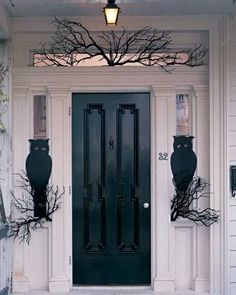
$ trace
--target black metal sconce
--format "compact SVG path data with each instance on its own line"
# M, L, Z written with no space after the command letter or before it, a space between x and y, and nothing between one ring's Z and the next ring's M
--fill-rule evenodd
M115 0L108 0L107 3L107 5L103 8L103 12L105 17L106 25L109 26L117 26L118 16L120 12L120 8L115 4Z
M230 182L232 197L235 197L236 195L236 167L235 165L231 165L233 166L230 166Z

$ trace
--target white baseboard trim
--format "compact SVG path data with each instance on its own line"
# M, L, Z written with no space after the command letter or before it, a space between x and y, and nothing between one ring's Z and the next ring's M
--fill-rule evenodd
M175 282L174 280L170 278L164 279L160 279L156 278L154 281L153 285L155 293L156 292L167 292L174 291L175 289Z
M210 287L210 283L208 279L196 278L194 281L194 290L200 292L209 292Z
M27 277L23 276L18 276L20 277L16 277L13 281L13 291L14 293L17 292L21 293L26 292L30 291L29 290L29 279Z
M55 292L59 293L64 292L69 292L71 288L71 286L69 280L60 280L54 279L56 280L52 279L54 280L51 279L49 282L49 292Z

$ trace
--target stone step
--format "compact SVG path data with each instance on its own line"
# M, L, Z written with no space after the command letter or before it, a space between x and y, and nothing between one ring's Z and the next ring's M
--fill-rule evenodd
M72 289L69 293L51 293L46 291L40 290L35 290L25 293L13 293L16 295L209 295L209 293L203 292L197 292L190 290L180 290L172 292L155 292L153 291L149 288L139 288L133 287L135 288L109 287L77 287Z

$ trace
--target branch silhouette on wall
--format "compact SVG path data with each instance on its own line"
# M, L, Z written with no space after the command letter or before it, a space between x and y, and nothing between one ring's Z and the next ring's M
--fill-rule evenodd
M171 209L171 221L175 221L179 217L185 218L189 219L193 221L197 224L206 226L208 227L219 220L219 211L209 208L202 209L196 208L198 200L204 198L209 198L210 194L209 189L209 183L204 179L200 177L194 177L195 172L197 164L197 159L195 154L192 149L192 144L193 136L174 136L174 151L171 156L171 168L173 176L173 183L175 187L175 194L172 200Z
M61 194L57 186L55 189L53 185L49 186L48 183L50 177L52 166L52 162L51 158L48 154L49 149L48 140L39 139L35 140L30 139L30 152L26 160L26 173L23 171L18 174L18 187L21 191L21 197L16 197L12 191L12 204L18 213L19 217L10 222L10 237L19 238L20 242L25 241L29 244L31 237L31 229L43 228L44 223L48 221L52 222L52 214L61 208L61 198L64 194L64 188Z
M56 29L51 41L41 43L41 48L33 50L34 55L36 59L35 65L60 66L77 66L81 63L94 58L98 60L103 61L109 66L122 66L128 64L140 64L146 66L158 66L167 71L171 70L170 66L179 65L184 65L192 67L200 66L204 64L204 60L207 50L203 44L196 44L194 47L183 50L173 50L173 38L170 31L153 28L148 26L132 32L125 30L124 28L120 31L114 31L112 30L100 32L91 32L83 25L79 22L73 21L67 18L60 19L55 18L54 22Z

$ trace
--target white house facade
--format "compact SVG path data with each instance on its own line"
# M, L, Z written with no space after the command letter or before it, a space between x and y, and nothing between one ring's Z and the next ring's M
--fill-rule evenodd
M40 43L50 39L55 29L51 22L54 15L72 17L83 24L94 34L111 29L105 26L101 11L94 13L94 9L99 9L105 4L98 1L68 1L69 7L74 9L76 3L81 11L70 15L65 5L61 7L59 1L47 0L44 8L33 3L27 6L27 1L0 1L0 44L2 51L2 61L10 61L9 72L5 80L4 92L9 97L8 108L1 118L8 132L0 134L1 149L0 156L0 181L6 217L10 221L18 215L11 206L11 195L21 195L21 189L18 185L18 173L25 169L26 158L29 153L29 139L41 137L37 133L37 116L36 100L43 101L41 123L43 138L49 138L49 153L52 159L52 170L50 182L64 192L61 201L61 208L53 214L52 222L46 222L43 227L32 231L30 243L14 241L0 237L0 295L9 291L26 293L33 290L47 290L51 292L68 292L80 285L97 286L97 283L81 283L83 257L77 256L75 241L90 239L94 241L91 233L87 238L74 225L76 218L74 196L77 192L76 185L77 162L76 149L80 150L79 136L86 133L87 127L81 127L82 121L76 121L85 96L90 98L88 105L99 112L90 122L99 122L100 114L96 97L105 96L104 104L111 108L117 97L128 97L128 102L135 108L137 104L130 97L145 94L148 98L148 137L142 137L143 131L139 134L139 142L148 140L150 165L147 173L150 177L148 189L150 199L139 204L141 212L150 212L150 221L147 229L150 237L150 264L147 271L149 280L144 279L145 274L140 271L138 280L113 285L144 286L155 292L193 291L197 294L204 292L211 294L236 295L236 201L231 192L231 167L236 164L236 3L230 0L200 1L198 5L184 1L132 1L116 1L122 10L116 30L126 29L132 31L148 26L164 30L171 30L177 48L188 48L202 42L208 49L206 65L199 67L176 66L170 74L157 67L131 66L108 67L95 65L76 67L34 67L32 49L38 48ZM200 200L196 205L200 208L210 207L220 211L220 220L209 227L199 226L187 219L180 218L175 221L170 221L170 208L174 190L170 165L170 158L173 151L173 136L181 134L178 128L178 97L186 98L188 134L194 136L193 149L197 157L196 175L203 177L210 183L210 199ZM83 262L87 266L90 262L93 267L96 263L94 256L101 255L99 245L96 249L91 247L92 258ZM89 217L89 230L95 234L102 229ZM105 157L107 162L112 161L113 143L105 143L109 148ZM121 219L121 232L126 233L125 229L131 221L127 216ZM96 131L89 130L92 135L83 141L83 147L89 139L96 145ZM122 257L122 263L132 261L131 248ZM119 134L118 127L110 127L118 118L112 118L107 128ZM117 278L120 274L110 261L108 266ZM121 100L118 105L127 109L128 103ZM104 279L103 287L112 285L112 281ZM91 165L102 165L95 157ZM131 119L126 115L124 121L129 125ZM125 163L126 149L121 151ZM93 12L90 16L87 10L90 5ZM127 141L127 145L135 145L135 141ZM88 153L94 153L93 147L89 147ZM132 5L137 5L137 10L132 11ZM126 171L122 165L117 171ZM142 5L151 7L142 10ZM53 13L53 5L58 6ZM78 171L79 176L86 174ZM106 198L107 191L102 197Z

